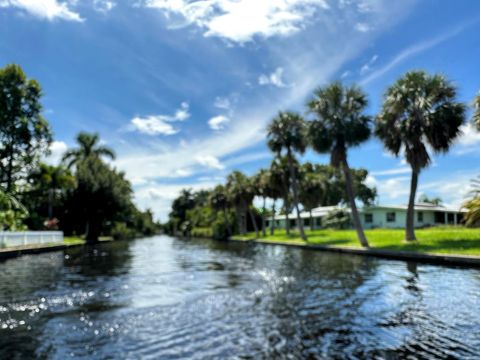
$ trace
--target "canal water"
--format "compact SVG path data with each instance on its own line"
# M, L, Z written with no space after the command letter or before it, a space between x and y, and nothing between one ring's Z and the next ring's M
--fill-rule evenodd
M0 359L66 359L70 358L93 359L290 359L345 358L411 359L480 358L480 271L427 265L266 245L216 242L207 240L185 240L160 236L128 242L117 242L38 255L25 256L0 262Z

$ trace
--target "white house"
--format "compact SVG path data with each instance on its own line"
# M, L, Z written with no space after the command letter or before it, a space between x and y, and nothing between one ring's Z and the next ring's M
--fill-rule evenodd
M380 228L401 228L405 227L406 219L407 205L388 206L380 205L373 205L375 206L366 207L359 209L360 217L362 224L365 229ZM415 227L419 228L437 225L444 225L449 224L454 225L463 223L463 213L466 211L427 203L419 203L415 205L415 213L414 217L415 223ZM322 225L322 218L332 210L341 209L350 209L337 206L328 206L326 207L319 207L312 210L313 228L320 228ZM274 219L276 228L285 228L286 220L286 215L277 215ZM310 227L310 212L302 212L300 215L305 227ZM289 219L291 228L297 227L296 213L291 213ZM267 224L269 227L272 219L267 219Z

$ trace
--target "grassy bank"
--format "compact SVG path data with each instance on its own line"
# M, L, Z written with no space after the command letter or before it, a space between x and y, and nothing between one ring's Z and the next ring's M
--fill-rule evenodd
M64 237L64 243L69 245L84 244L85 242L85 240L78 237Z
M420 229L416 231L418 241L414 243L404 243L404 229L377 229L365 231L367 237L372 248L399 251L407 251L437 254L480 255L480 229L470 229L462 227L451 227L436 227L425 229ZM310 244L345 247L360 247L355 230L339 230L323 229L313 231L307 230L308 241L306 243ZM306 244L300 238L298 232L292 232L288 237L284 230L276 230L274 235L271 237L267 231L267 237L260 236L259 240L265 241L288 242L299 244ZM251 240L255 239L255 233L250 233L245 236L234 236L233 238L237 240Z

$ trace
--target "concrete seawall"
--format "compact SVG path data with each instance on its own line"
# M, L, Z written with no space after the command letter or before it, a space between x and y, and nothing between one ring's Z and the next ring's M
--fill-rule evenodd
M368 249L349 247L330 246L310 244L301 244L292 242L284 241L247 240L242 240L230 239L228 240L234 242L255 243L269 245L273 245L288 246L319 251L324 251L351 254L398 260L411 261L440 265L456 266L480 268L480 256L455 255L443 254L431 254L402 251L397 251L377 249Z

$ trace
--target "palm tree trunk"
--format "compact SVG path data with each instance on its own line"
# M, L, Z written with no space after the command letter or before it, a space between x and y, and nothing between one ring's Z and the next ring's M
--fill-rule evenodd
M226 208L223 208L223 212L225 224L226 224L227 232L228 236L230 237L232 235L232 231L228 217L227 210Z
M246 235L248 230L247 223L247 215L248 209L246 203L244 202L243 204L242 219L243 220L242 225L242 234L245 235Z
M351 210L353 223L357 233L357 235L362 246L363 247L369 247L369 243L365 236L360 220L358 212L355 201L355 196L353 188L352 179L350 169L346 157L343 160L342 168L345 177L347 194L349 199Z
M300 232L300 236L302 240L307 240L307 238L304 231L303 220L300 216L299 203L297 188L297 180L293 165L291 150L289 148L287 153L288 159L288 163L290 175L292 182L292 186L294 205L296 209L297 216L297 220L298 228Z
M53 194L54 190L50 188L49 190L48 199L48 218L50 221L53 217Z
M9 154L7 172L7 188L6 186L7 193L12 193L13 187L13 146L10 145L9 148Z
M289 207L288 200L285 205L285 214L286 220L285 218L286 224L285 222L286 234L288 235L290 234L290 230L289 213ZM288 194L287 195L288 197Z
M275 199L273 200L272 209L271 221L270 228L270 234L273 235L274 235L275 225Z
M239 234L243 234L243 225L241 213L239 206L236 206L235 209L236 217L237 221L238 231Z
M256 237L258 240L259 236L259 230L257 225L256 220L254 216L252 211L251 210L249 206L248 211L248 212L256 234Z
M265 237L266 237L266 199L267 198L263 197L263 201L262 216L262 236Z
M416 193L418 182L418 171L412 169L412 173L410 191L409 201L408 205L406 223L406 234L405 241L413 241L417 240L415 235L414 226L414 209Z

